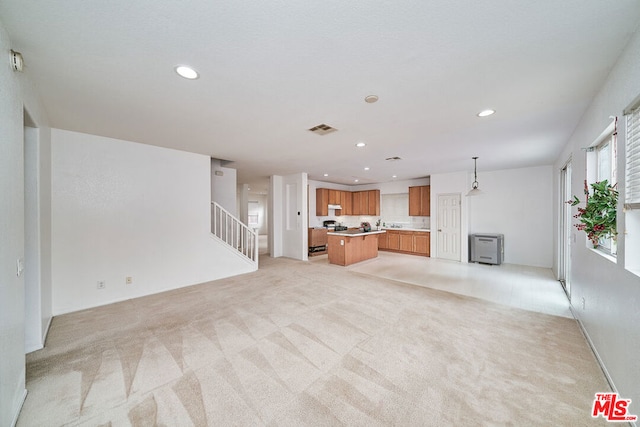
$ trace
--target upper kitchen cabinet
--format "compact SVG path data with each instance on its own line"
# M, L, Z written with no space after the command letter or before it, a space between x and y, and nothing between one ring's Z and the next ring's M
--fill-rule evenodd
M329 193L329 189L318 188L316 191L316 216L328 216Z
M361 191L360 194L360 207L359 209L360 215L369 215L369 192L367 191Z
M368 190L368 215L379 216L380 214L380 190Z
M336 211L336 215L340 216L341 215L352 215L352 193L347 191L340 191L340 204L342 207L342 211Z
M430 186L414 186L409 188L409 216L430 216Z
M341 191L332 189L328 189L328 204L335 205L339 205L340 203L340 195Z
M352 195L352 215L360 215L361 213L361 197L362 193L360 192L353 192Z
M318 188L316 191L316 216L328 216L329 212L328 205L339 205L343 208L335 211L335 216L354 215L367 215L378 216L380 213L380 190L374 190L353 192L329 189Z
M352 192L352 209L353 215L365 215L378 216L380 213L380 190L370 190L366 191Z

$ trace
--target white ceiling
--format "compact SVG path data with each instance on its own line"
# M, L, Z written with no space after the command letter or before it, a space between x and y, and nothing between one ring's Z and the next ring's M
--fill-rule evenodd
M13 48L25 55L26 71L38 89L53 127L190 151L232 161L229 166L238 169L238 183L248 183L258 192L269 175L308 172L309 178L350 185L357 176L361 184L415 178L437 173L474 169L471 156L478 156L478 171L552 164L640 21L640 0L496 0L320 1L162 0L58 1L3 0L0 4L0 19L9 32ZM192 82L178 77L173 68L180 63L193 66L202 77ZM306 130L323 122L339 131L320 137ZM475 114L488 107L497 110L495 115L481 119ZM381 98L375 105L363 102L369 93ZM355 148L357 140L368 143L364 149ZM402 161L384 161L390 156L400 156Z

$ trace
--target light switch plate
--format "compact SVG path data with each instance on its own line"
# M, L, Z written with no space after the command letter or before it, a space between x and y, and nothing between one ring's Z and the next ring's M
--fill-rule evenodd
M16 270L17 277L20 277L24 271L24 259L22 258L17 259Z

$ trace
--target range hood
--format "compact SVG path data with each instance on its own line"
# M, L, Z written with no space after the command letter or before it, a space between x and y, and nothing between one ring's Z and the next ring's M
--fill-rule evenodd
M342 209L341 205L337 204L329 204L327 209L340 210Z

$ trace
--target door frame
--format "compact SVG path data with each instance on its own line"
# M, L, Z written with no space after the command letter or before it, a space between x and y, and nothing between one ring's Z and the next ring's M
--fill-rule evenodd
M571 266L571 233L572 221L571 208L567 201L571 199L571 188L572 160L570 157L560 170L559 177L559 210L558 259L558 279L569 300L571 296L571 282L570 278Z

